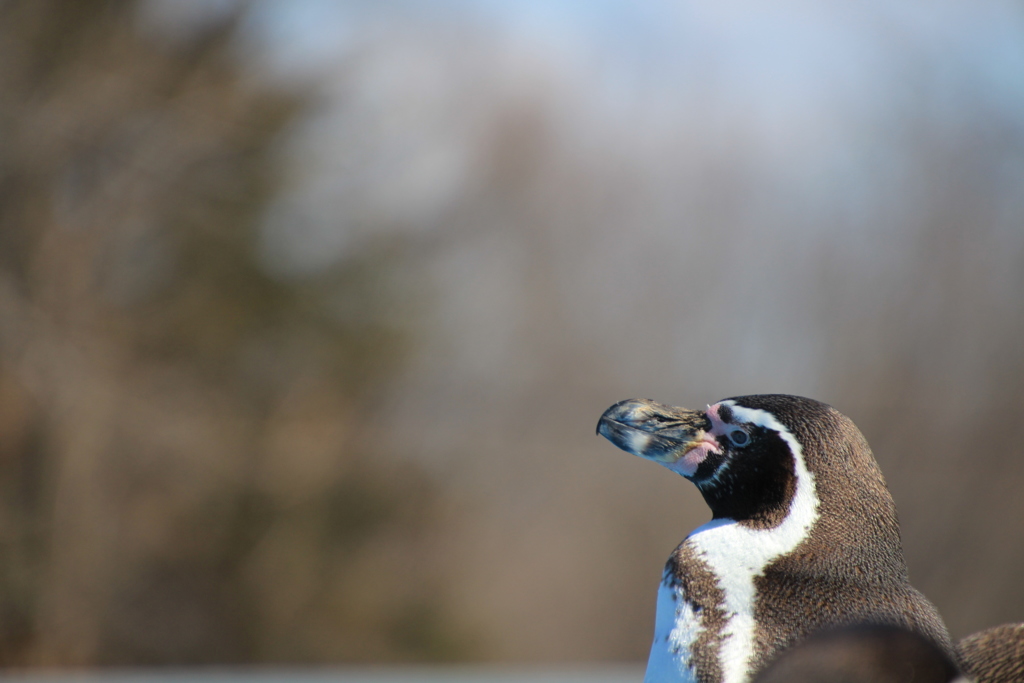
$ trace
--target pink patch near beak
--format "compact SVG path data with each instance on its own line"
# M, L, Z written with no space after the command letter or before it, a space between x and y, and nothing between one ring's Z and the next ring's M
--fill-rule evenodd
M715 439L716 435L724 434L724 423L718 414L719 404L708 407L706 414L712 422L712 428L704 436L700 443L687 451L671 468L686 477L692 477L701 463L707 458L710 453L720 453L719 442Z
M708 456L712 452L719 452L719 447L718 443L708 436L696 446L690 449L674 464L672 468L684 476L691 477L695 474L698 467Z

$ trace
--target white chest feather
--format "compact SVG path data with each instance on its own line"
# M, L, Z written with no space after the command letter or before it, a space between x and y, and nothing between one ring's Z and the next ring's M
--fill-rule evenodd
M749 679L749 663L754 647L755 578L775 559L795 549L808 535L818 516L818 501L812 476L806 467L799 444L782 425L763 412L734 407L733 411L742 419L774 429L788 442L795 457L796 488L789 513L781 524L769 530L753 530L729 519L715 520L694 530L685 541L710 569L724 595L725 622L718 654L723 683L742 683ZM659 588L654 640L644 681L648 683L688 682L700 681L693 660L693 647L705 626L702 613L688 600L684 590L677 582L665 580Z
M655 634L643 683L682 682L695 683L696 679L691 660L692 647L701 631L700 615L696 612L692 604L686 601L681 587L672 585L664 580L659 589L656 613Z

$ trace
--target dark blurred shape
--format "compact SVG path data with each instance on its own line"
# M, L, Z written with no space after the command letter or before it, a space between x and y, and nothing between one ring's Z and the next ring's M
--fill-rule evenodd
M958 674L955 664L937 646L918 634L895 626L872 624L864 624L818 633L788 649L755 678L755 683L946 683L957 678Z
M1024 624L1006 624L976 633L962 640L959 645L963 666L967 675L977 683L1012 683L1024 681Z
M449 628L437 577L429 572L426 531L435 508L433 487L414 467L386 458L360 430L363 409L401 356L402 334L382 320L388 309L379 292L393 267L393 248L368 248L317 279L287 284L270 278L256 265L256 224L278 185L277 154L282 134L303 110L306 98L247 77L231 55L239 15L222 16L170 36L141 28L137 3L124 0L10 0L0 6L0 312L0 666L122 665L430 659L466 656L464 644ZM360 310L336 315L331 306L340 299L358 301ZM418 552L424 566L409 566Z

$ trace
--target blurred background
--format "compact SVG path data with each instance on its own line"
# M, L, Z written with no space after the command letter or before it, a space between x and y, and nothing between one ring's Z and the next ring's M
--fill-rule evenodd
M855 420L875 449L899 508L912 581L940 607L954 637L1024 616L1024 137L1024 6L1008 0L817 2L565 0L254 0L0 0L0 664L7 668L232 664L334 664L384 662L628 662L646 659L662 562L686 533L709 517L696 488L669 472L622 453L593 433L604 408L634 395L694 408L737 393L797 393L828 401Z

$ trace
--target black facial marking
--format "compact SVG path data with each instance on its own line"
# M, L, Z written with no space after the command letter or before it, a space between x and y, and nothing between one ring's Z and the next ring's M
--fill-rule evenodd
M698 466L694 474L690 479L700 487L702 483L710 480L729 457L728 444L720 444L718 452L709 452L707 456Z
M785 517L795 490L795 461L788 443L776 432L760 426L749 427L750 442L741 448L723 443L723 453L710 455L698 468L694 480L712 511L714 519L728 518L758 527L774 527Z

